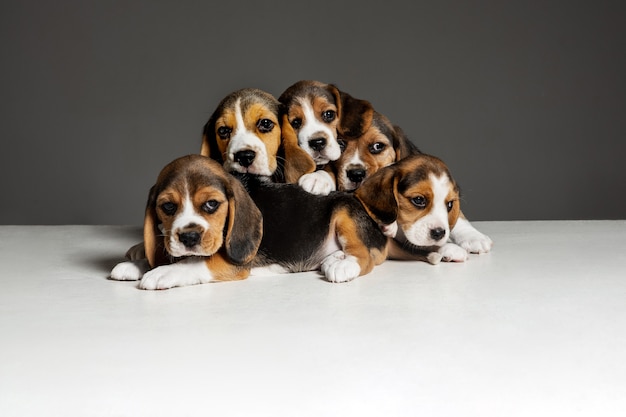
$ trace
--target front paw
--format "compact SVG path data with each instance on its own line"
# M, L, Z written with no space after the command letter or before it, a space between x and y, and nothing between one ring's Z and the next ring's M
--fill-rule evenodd
M299 186L309 193L319 195L327 195L336 189L336 186L331 176L326 172L322 170L302 175L298 181Z
M490 252L493 242L489 237L480 232L474 230L472 231L468 231L462 234L459 238L455 239L455 243L470 253L477 254Z
M321 266L321 270L328 281L336 283L346 282L350 281L359 276L361 270L359 264L354 256L347 255L342 251L337 251L324 259Z
M438 252L441 256L441 260L445 262L463 262L467 260L468 256L468 252L463 248L453 243L446 243L440 248L439 248Z
M395 222L386 225L384 224L380 226L382 233L386 236L391 238L395 238L397 234L398 230L398 225L396 220Z
M149 265L146 259L122 262L116 265L112 270L110 276L111 279L121 281L135 281L140 280L145 273L150 269Z

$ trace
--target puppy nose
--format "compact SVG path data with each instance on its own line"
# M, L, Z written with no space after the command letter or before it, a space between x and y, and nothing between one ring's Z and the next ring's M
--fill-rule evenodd
M442 239L445 235L446 233L445 229L439 227L430 230L430 235L433 240L438 241Z
M193 231L189 231L191 232L183 232L178 234L178 237L179 241L185 245L185 247L190 248L198 244L200 240L201 236L199 232Z
M309 141L309 146L314 150L318 152L324 149L326 145L326 139L324 138L314 138Z
M254 151L250 150L243 150L245 151L240 151L235 153L234 157L235 161L239 163L241 166L245 167L249 167L253 162L255 158L256 154Z
M347 171L347 176L350 180L351 181L355 183L359 183L362 182L365 177L366 173L365 169L360 168L356 168L358 169L351 169Z

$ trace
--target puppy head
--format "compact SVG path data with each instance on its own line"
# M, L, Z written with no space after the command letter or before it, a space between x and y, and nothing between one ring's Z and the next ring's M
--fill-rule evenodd
M337 138L337 132L350 137L357 136L370 125L373 112L371 104L367 101L353 98L348 94L340 91L336 86L316 81L303 80L296 83L283 92L279 99L287 116L287 121L294 130L297 140L298 146L306 152L313 160L316 165L324 165L339 158L341 153Z
M456 223L460 213L459 189L445 164L438 158L422 154L418 154L407 157L392 165L382 168L366 180L355 192L356 197L361 201L372 218L385 225L395 222L408 241L414 245L423 247L440 246L447 242L450 232Z
M225 172L217 162L199 155L189 155L175 160L166 166L159 175L156 183L151 189L146 209L144 224L144 242L148 261L152 267L168 263L168 259L189 256L211 256L223 247L230 260L235 264L244 264L249 262L256 253L261 240L262 230L262 221L260 212L239 181Z
M338 190L350 191L355 189L368 177L383 167L387 166L404 157L413 153L419 153L418 149L410 141L399 127L394 125L382 114L375 112L369 128L364 131L361 136L354 138L339 138L338 140L343 151L339 159L333 163L337 178L337 186Z
M222 163L226 170L268 176L272 175L277 167L276 156L281 140L279 118L279 102L270 94L258 89L246 88L231 93L222 100L204 127L201 154Z

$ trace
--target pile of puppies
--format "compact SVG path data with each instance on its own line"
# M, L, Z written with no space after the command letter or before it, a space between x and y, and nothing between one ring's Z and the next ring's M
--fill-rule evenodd
M370 102L352 97L335 86L316 81L299 81L290 87L277 99L267 92L250 88L235 91L221 101L204 127L200 155L190 155L175 159L162 170L149 193L144 222L144 241L127 251L128 261L117 264L110 274L114 280L138 280L141 289L160 289L218 281L245 279L250 275L320 270L329 282L345 282L368 273L385 259L422 260L435 264L441 261L465 262L469 253L489 252L492 240L474 228L461 213L458 187L445 164L438 158L421 153L399 128L374 109Z

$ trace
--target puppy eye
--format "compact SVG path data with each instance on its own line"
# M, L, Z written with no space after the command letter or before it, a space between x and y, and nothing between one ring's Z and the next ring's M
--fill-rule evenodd
M261 133L268 133L273 130L275 124L269 119L262 119L257 123L257 127Z
M300 118L296 118L291 121L290 122L291 126L295 129L299 129L301 127L302 123L302 119Z
M332 110L327 110L322 113L322 120L327 123L328 123L332 122L335 118L336 116L336 112Z
M424 209L426 208L427 202L426 198L422 196L419 196L412 198L411 201L416 207L420 209Z
M220 138L224 140L229 139L232 131L232 129L225 126L222 126L217 129L217 133Z
M340 148L340 151L343 152L345 151L347 145L346 141L340 138L338 138L337 141Z
M382 152L386 147L385 143L377 142L369 146L369 149L370 153L374 154L378 154Z
M173 203L169 202L165 202L167 203L163 203L160 207L163 212L167 215L169 216L174 215L177 209L177 205Z
M214 213L218 208L220 205L219 201L214 200L210 200L206 202L201 206L202 210L210 214Z
M447 202L447 211L450 212L453 208L454 204L454 200L450 200L452 201Z

